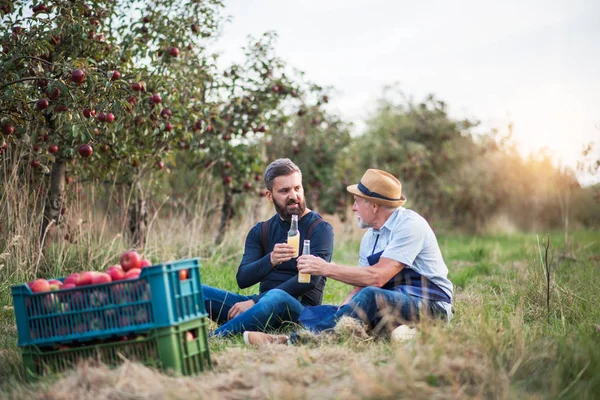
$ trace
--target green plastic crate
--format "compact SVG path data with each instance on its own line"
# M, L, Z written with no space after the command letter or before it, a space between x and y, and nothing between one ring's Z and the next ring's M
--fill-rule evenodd
M144 336L140 336L127 340L68 348L64 346L58 349L52 348L41 348L37 346L28 346L22 347L22 354L25 370L29 376L42 376L65 371L76 367L79 362L89 360L100 362L110 366L117 366L127 360L139 362L145 365L166 371L170 370L181 375L196 375L211 368L207 334L207 321L206 316L170 327L160 328L150 331ZM190 331L195 339L187 341L186 335Z

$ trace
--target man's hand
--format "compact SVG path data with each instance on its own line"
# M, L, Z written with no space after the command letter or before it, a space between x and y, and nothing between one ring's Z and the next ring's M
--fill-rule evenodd
M285 243L279 243L274 246L272 253L271 251L270 257L271 265L274 267L282 263L290 260L294 257L295 253L294 247L289 244Z
M250 308L256 304L253 300L246 300L248 301L244 301L236 303L232 306L228 314L228 319L230 320L234 318Z
M322 259L322 258L311 255L303 255L298 258L297 266L299 273L309 274L314 275L327 276L326 273L329 263Z

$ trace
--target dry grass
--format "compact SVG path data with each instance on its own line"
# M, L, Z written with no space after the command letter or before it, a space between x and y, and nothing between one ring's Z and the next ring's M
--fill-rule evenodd
M445 327L427 327L418 340L402 344L360 339L354 336L338 335L338 341L314 342L308 346L271 345L260 348L233 347L216 354L214 370L197 377L185 378L165 375L137 364L128 363L114 370L101 366L82 365L40 392L32 393L22 389L12 394L15 398L31 395L40 399L174 399L185 398L222 399L388 399L405 398L418 399L495 398L502 399L515 398L518 394L511 391L511 369L497 366L484 343L476 342L465 345L469 338L463 331L449 335ZM538 398L527 395L520 398Z
M114 370L101 366L83 365L63 376L25 385L18 349L9 286L36 276L62 275L73 270L101 269L114 262L128 245L123 233L129 194L109 185L103 188L75 187L68 199L70 210L64 223L54 228L52 245L44 257L36 246L43 185L33 177L24 180L15 174L2 176L0 219L4 230L0 235L0 379L0 397L56 399L156 399L170 398L243 399L378 399L393 398L432 399L592 398L600 388L600 313L597 306L599 289L597 263L600 239L597 233L573 234L568 259L561 260L553 287L552 313L549 323L546 315L542 274L532 236L459 237L454 235L439 238L453 281L458 284L455 300L456 315L451 326L422 324L417 338L403 345L370 336L362 326L351 321L341 321L334 334L311 337L306 346L247 348L237 339L211 340L214 370L197 377L174 377L130 362ZM184 199L160 199L150 204L150 226L145 254L156 262L192 256L203 257L202 282L236 291L235 272L247 231L254 224L271 216L272 208L261 197L236 210L238 216L218 248L212 244L218 220L218 205L213 200L213 188L199 185ZM346 223L327 215L335 230L335 262L355 265L361 232L350 218ZM325 293L325 303L338 303L349 287L330 280ZM23 193L36 193L29 198Z

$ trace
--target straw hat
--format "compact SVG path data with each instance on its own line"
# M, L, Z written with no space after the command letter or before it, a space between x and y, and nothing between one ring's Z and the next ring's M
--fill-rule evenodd
M406 199L402 194L402 184L396 177L384 171L376 169L368 169L364 174L358 184L348 186L347 189L351 194L367 199L374 203L394 207L399 207L405 205Z

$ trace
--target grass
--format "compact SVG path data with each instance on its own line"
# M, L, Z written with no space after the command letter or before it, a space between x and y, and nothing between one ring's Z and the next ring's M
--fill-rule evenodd
M182 398L193 392L203 398L341 398L364 399L403 398L593 399L600 390L600 233L589 231L570 232L570 243L565 244L562 232L552 232L550 250L553 260L554 278L552 283L550 314L546 308L545 281L536 234L489 235L483 236L447 235L438 238L455 287L455 317L449 326L421 323L418 338L403 345L366 336L354 327L342 326L336 335L317 338L306 346L271 346L260 350L244 347L240 337L210 341L215 371L191 378L169 376L135 364L126 364L116 369L83 366L67 374L29 382L25 378L17 345L10 286L38 276L63 276L72 271L103 268L115 262L127 243L107 223L102 213L98 216L89 213L87 229L81 229L76 243L56 239L43 258L35 248L35 222L15 220L11 235L0 236L0 397L83 398ZM203 209L194 217L157 218L153 223L146 252L155 261L192 256L201 256L203 283L246 294L255 293L257 288L237 290L235 274L246 232L252 224L268 215L269 209L263 207L263 211L254 213L229 232L223 244L215 248L210 240L214 222L202 219ZM335 263L356 265L360 233L336 222ZM323 303L336 304L342 300L350 288L346 285L329 279ZM13 200L14 207L27 207ZM545 234L539 237L540 242L547 240Z

